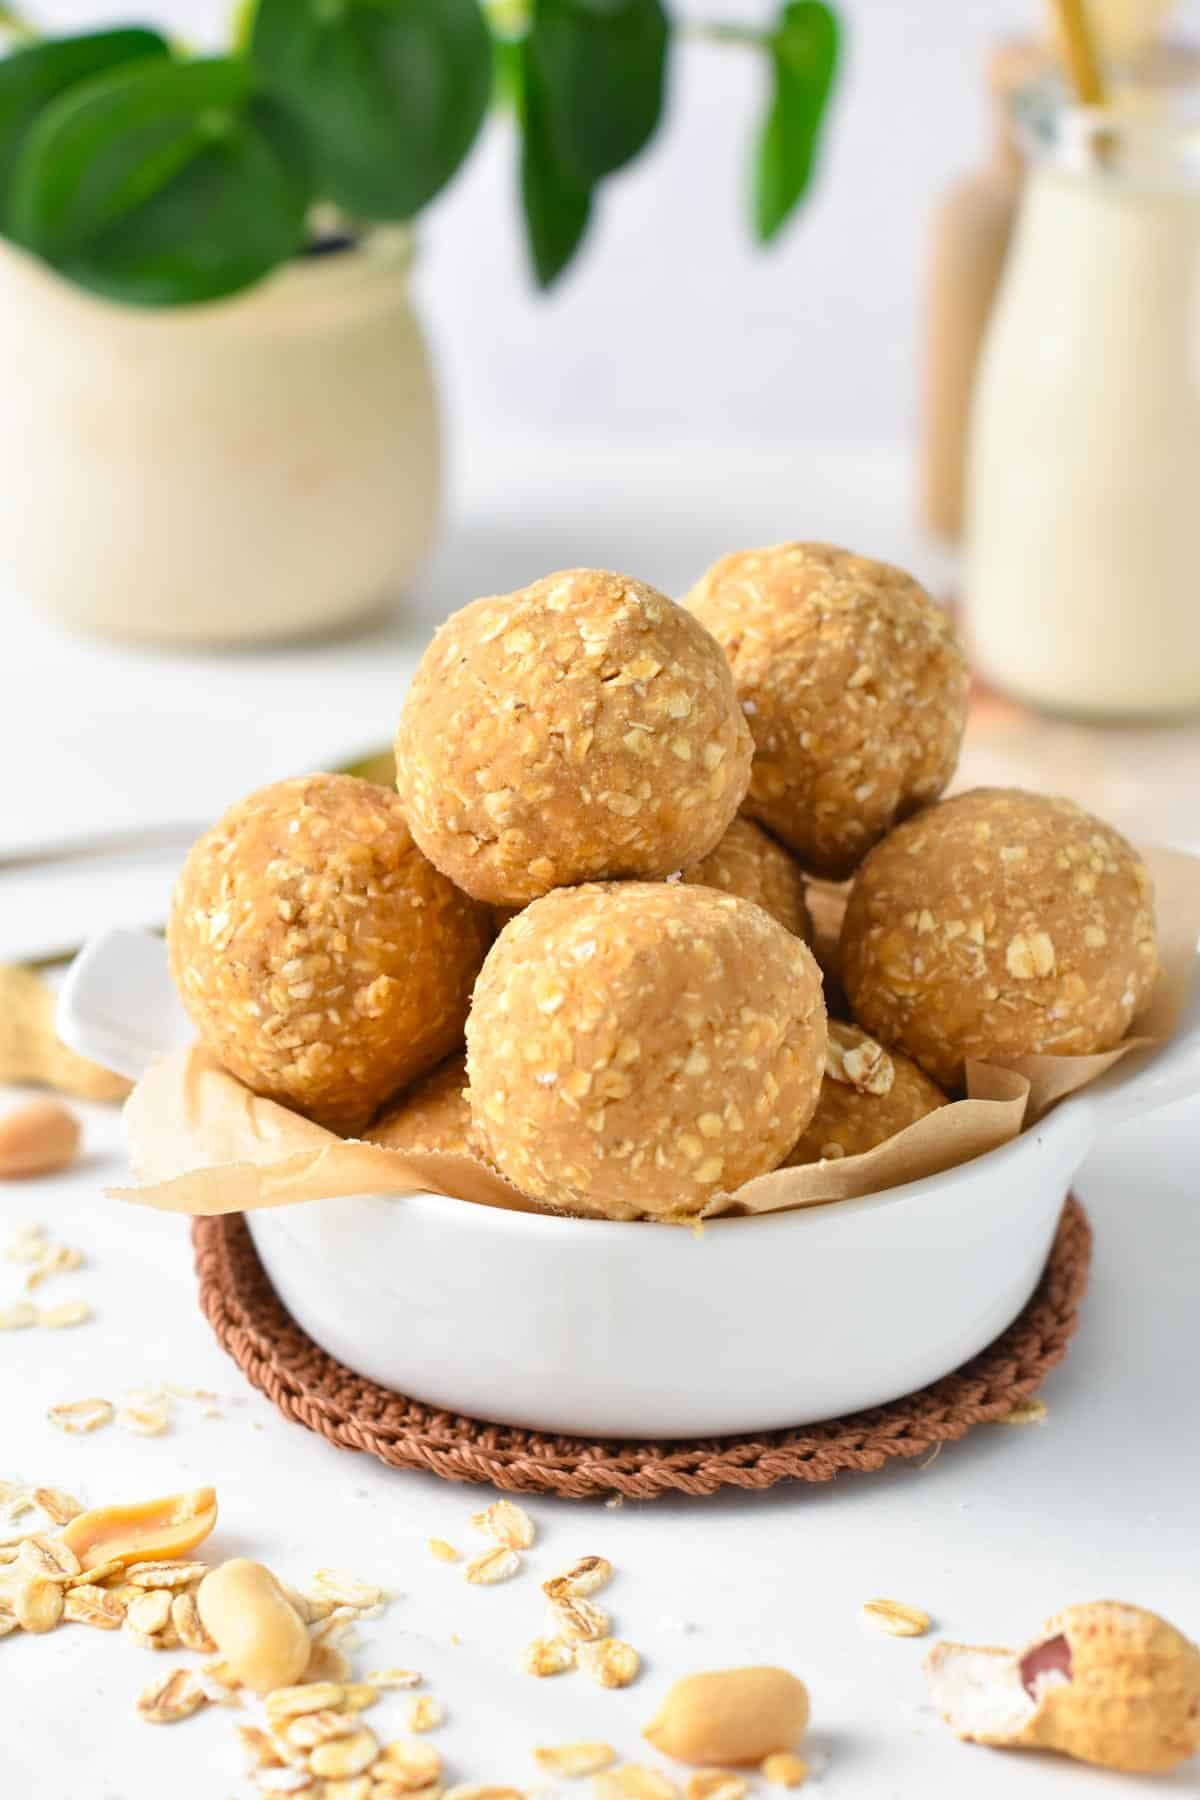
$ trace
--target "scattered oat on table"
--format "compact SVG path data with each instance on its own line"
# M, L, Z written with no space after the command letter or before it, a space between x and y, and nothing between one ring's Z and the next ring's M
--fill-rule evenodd
M606 1636L596 1640L579 1642L576 1649L577 1666L600 1686L613 1689L626 1687L634 1681L640 1671L641 1661L639 1654L631 1645L619 1639Z
M1010 1411L996 1422L1003 1425L1020 1426L1044 1422L1048 1416L1047 1406L1040 1398L1029 1396L1017 1401Z
M552 1600L587 1597L603 1588L612 1578L613 1570L610 1562L602 1556L589 1555L579 1558L570 1568L543 1582L543 1592Z
M407 1724L410 1731L422 1733L435 1729L444 1722L446 1715L445 1708L440 1701L429 1695L417 1695L410 1701L407 1712Z
M503 1499L493 1503L483 1510L471 1516L472 1527L502 1545L515 1550L531 1548L536 1538L536 1526L530 1515L522 1508L510 1501Z
M539 1677L547 1677L567 1672L576 1666L576 1647L562 1638L553 1636L535 1638L521 1653L521 1667L526 1673Z
M100 1397L88 1397L81 1400L57 1403L48 1408L47 1419L61 1430L73 1434L87 1434L111 1422L114 1417L114 1408L107 1399Z
M610 1744L594 1741L581 1741L534 1748L533 1755L540 1768L549 1774L569 1779L574 1779L597 1774L611 1767L616 1760L616 1752Z
M924 1635L930 1629L931 1621L930 1615L924 1611L893 1600L880 1598L866 1601L861 1608L863 1620L888 1635L903 1637L916 1637Z
M513 1549L498 1545L473 1557L467 1564L464 1571L467 1582L476 1585L495 1585L513 1577L520 1570L521 1562L519 1554Z
M439 1537L431 1537L428 1541L428 1548L430 1552L437 1560L448 1563L458 1562L459 1558L459 1553L455 1547L446 1540Z

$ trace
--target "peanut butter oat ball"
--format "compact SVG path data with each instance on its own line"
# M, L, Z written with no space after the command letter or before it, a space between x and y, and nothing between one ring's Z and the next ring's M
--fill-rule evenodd
M470 1113L465 1093L466 1083L465 1056L461 1053L451 1057L396 1100L364 1134L367 1140L386 1148L402 1151L467 1153L470 1149Z
M1071 1055L1100 1051L1116 1045L1152 993L1158 970L1152 890L1148 873L1131 845L1114 830L1067 800L1010 789L977 789L941 803L898 828L865 859L850 895L839 946L842 978L856 1018L886 1045L903 1049L945 1087L961 1086L965 1059L1040 1053Z
M857 1026L829 1019L825 1072L815 1113L784 1164L792 1166L859 1155L878 1146L948 1101L946 1095L915 1063L901 1053L890 1054Z
M946 615L914 579L895 567L825 545L795 542L723 557L691 591L684 602L725 648L756 746L745 810L791 847L807 871L836 880L850 875L864 854L898 820L939 796L955 769L965 719L967 670Z
M695 1214L714 1196L778 1165L815 1108L824 1063L825 1019L819 972L806 946L755 904L698 885L622 883L559 890L533 903L504 929L477 981L467 1033L469 1097L476 1134L484 1154L527 1195L566 1211L615 1219Z
M396 742L397 784L414 837L429 858L464 890L496 905L517 906L554 888L600 877L662 877L709 854L736 813L746 789L752 745L721 650L698 622L655 589L621 575L581 568L551 575L513 594L475 601L443 624L426 652L405 702Z
M432 1067L461 1041L472 984L492 935L490 916L436 870L414 845L395 794L350 776L320 774L273 784L242 800L193 846L175 888L167 932L171 971L185 1006L203 1042L228 1070L254 1090L344 1134L359 1131L388 1096Z
M808 942L812 936L803 875L793 856L764 831L746 818L735 818L711 854L684 871L683 881L711 887L755 902L796 935Z

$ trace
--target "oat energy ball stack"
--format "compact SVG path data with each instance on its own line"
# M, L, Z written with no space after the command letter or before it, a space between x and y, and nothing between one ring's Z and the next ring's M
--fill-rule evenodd
M359 1131L387 1098L433 1066L460 1042L472 984L492 934L490 916L442 876L413 845L398 798L372 783L349 776L313 775L262 788L234 807L192 847L174 892L168 928L170 967L185 1006L204 1043L232 1073L253 1089L343 1133Z
M857 1026L829 1019L825 1072L816 1111L788 1158L785 1167L864 1154L948 1102L945 1094L911 1059L899 1053L890 1054Z
M777 1166L813 1113L824 1067L825 1019L819 972L808 948L755 904L690 884L631 883L562 889L533 903L500 933L477 982L467 1034L471 1110L482 1151L527 1195L569 1212L614 1218L694 1215L716 1194Z
M897 568L823 544L787 543L772 548L734 553L715 563L684 602L723 645L756 746L745 810L790 846L807 871L842 880L895 822L939 796L955 769L965 719L967 680L965 663L945 614L914 579Z
M804 877L794 858L762 829L745 818L735 818L711 854L685 871L683 879L754 901L788 929L807 942L811 940L811 922L806 901Z
M368 1141L399 1151L467 1153L470 1148L470 1113L465 1094L466 1082L465 1056L459 1054L451 1057L396 1100L364 1134Z
M844 985L857 1019L886 1045L904 1050L944 1086L961 1086L965 1059L1040 1053L1071 1055L1102 1051L1118 1043L1153 991L1158 969L1151 879L1131 845L1115 831L1067 800L1007 789L978 789L944 802L898 828L867 857L854 883L843 924L840 957Z
M746 789L752 745L721 650L696 620L654 589L629 578L596 570L568 570L512 594L475 601L442 625L422 660L403 709L396 742L397 785L416 843L443 872L476 898L504 906L519 905L554 888L599 877L662 877L709 854L737 811Z

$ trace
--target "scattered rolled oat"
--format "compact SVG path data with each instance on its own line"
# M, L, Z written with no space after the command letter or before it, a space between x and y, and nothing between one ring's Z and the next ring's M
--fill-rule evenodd
M509 1787L474 1784L461 1784L446 1790L442 1800L528 1800L522 1791Z
M145 1589L172 1589L185 1588L199 1582L208 1572L209 1566L202 1562L183 1559L163 1559L135 1562L128 1566L127 1579L132 1586Z
M761 1766L761 1772L765 1780L771 1785L797 1789L806 1781L809 1771L808 1764L792 1752L779 1752L766 1757Z
M308 1762L312 1773L323 1778L339 1779L358 1775L373 1764L379 1755L379 1745L374 1733L368 1727L360 1726L350 1735L336 1738L315 1746L309 1754Z
M611 1580L613 1572L611 1563L603 1556L585 1556L580 1558L567 1570L543 1582L543 1591L552 1601L568 1597L586 1597L600 1590Z
M419 1686L423 1678L419 1672L397 1667L389 1667L369 1672L364 1680L372 1686L379 1689L387 1689L392 1688L407 1689Z
M686 1800L744 1800L749 1791L749 1784L745 1777L734 1772L718 1769L706 1769L697 1771L688 1778L685 1787Z
M108 1400L100 1397L92 1397L75 1401L58 1403L48 1408L47 1417L50 1422L61 1430L74 1434L87 1434L107 1424L114 1418L114 1408Z
M509 1579L517 1573L521 1565L520 1555L514 1550L501 1545L473 1557L466 1565L465 1578L469 1583L477 1585L494 1585Z
M38 1322L37 1309L28 1302L18 1302L0 1309L0 1330L17 1330L30 1328Z
M25 1279L24 1286L27 1293L31 1293L47 1279L55 1274L69 1272L82 1266L83 1254L78 1248L62 1245L53 1246L45 1245L41 1255L33 1262Z
M444 1706L430 1695L420 1695L412 1697L407 1710L407 1725L410 1731L421 1733L435 1729L443 1723L446 1715Z
M429 1787L440 1779L442 1771L442 1758L434 1746L416 1739L392 1740L383 1747L375 1772L407 1787L409 1791L420 1791Z
M171 1598L170 1618L173 1629L183 1647L206 1654L212 1654L216 1649L216 1645L204 1628L200 1619L195 1599L191 1592L174 1593Z
M607 1612L585 1599L566 1597L549 1601L547 1613L549 1635L565 1637L569 1641L576 1643L604 1639L608 1634L611 1621Z
M626 1764L616 1769L600 1773L593 1779L593 1793L597 1800L676 1800L677 1788L662 1772L644 1765Z
M575 1779L596 1774L611 1767L616 1759L616 1751L606 1743L594 1741L582 1741L550 1746L534 1747L533 1755L540 1768L552 1775Z
M447 1540L437 1537L431 1537L428 1541L428 1547L432 1555L438 1560L443 1562L452 1563L459 1560L459 1552Z
M125 1606L120 1597L99 1586L88 1583L80 1583L67 1589L64 1596L64 1620L79 1623L106 1630L116 1630L122 1625L125 1615Z
M567 1672L576 1666L576 1650L574 1645L557 1636L535 1638L526 1646L521 1655L521 1667L525 1672L538 1677L547 1677Z
M319 1600L330 1600L336 1605L352 1607L360 1611L382 1605L387 1599L386 1592L380 1587L339 1570L324 1568L317 1571L310 1584L310 1594Z
M126 1398L116 1416L118 1426L137 1435L146 1436L164 1435L170 1427L171 1399L164 1391L131 1394Z
M32 1490L33 1501L54 1524L61 1525L66 1524L84 1510L83 1505L73 1496L55 1488L39 1487Z
M283 1760L272 1737L257 1725L238 1723L235 1729L246 1759L247 1767L251 1769L272 1768L283 1766Z
M126 1628L129 1633L145 1638L153 1638L166 1627L170 1619L171 1597L169 1592L161 1590L150 1590L139 1594L129 1602L126 1611Z
M14 1595L13 1610L17 1622L23 1630L32 1634L43 1634L54 1629L62 1619L65 1607L64 1590L60 1580L46 1576L34 1576L23 1584Z
M372 1683L347 1682L343 1687L342 1708L352 1711L364 1710L375 1704L378 1699L378 1691Z
M471 1517L472 1527L502 1545L517 1550L532 1547L536 1536L536 1525L527 1511L508 1500L501 1499Z
M903 1637L915 1637L924 1635L930 1629L931 1621L930 1616L922 1610L908 1606L893 1600L880 1598L865 1602L861 1610L864 1621L888 1635Z
M280 1728L289 1746L301 1749L311 1749L322 1743L354 1734L359 1728L355 1716L331 1709L322 1709L301 1714Z
M266 1694L264 1704L269 1718L275 1723L313 1712L341 1707L344 1690L341 1684L330 1682L306 1682L278 1688Z
M206 1697L190 1670L179 1667L143 1690L137 1701L137 1710L149 1723L168 1723L187 1718L206 1703Z
M1048 1410L1045 1402L1035 1396L1028 1396L1016 1402L1008 1414L996 1422L1003 1425L1018 1426L1044 1422L1048 1415Z
M632 1646L622 1640L606 1636L597 1640L580 1642L577 1646L576 1657L579 1668L600 1686L613 1689L626 1687L636 1679L640 1669L640 1656Z
M85 1301L78 1300L63 1303L53 1307L41 1309L37 1312L36 1323L41 1327L53 1329L74 1327L90 1320L93 1315L91 1306Z

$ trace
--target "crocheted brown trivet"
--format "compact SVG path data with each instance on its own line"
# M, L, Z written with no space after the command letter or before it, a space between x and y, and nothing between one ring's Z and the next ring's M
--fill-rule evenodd
M847 1470L865 1472L883 1468L892 1458L922 1457L976 1425L1004 1418L1065 1355L1087 1282L1091 1248L1091 1229L1081 1205L1070 1197L1064 1208L1052 1252L1035 1295L1011 1327L959 1371L900 1401L836 1421L755 1436L668 1443L593 1442L489 1424L427 1407L357 1376L317 1347L288 1316L267 1280L241 1215L195 1220L192 1228L202 1308L221 1343L249 1379L285 1413L341 1447L370 1453L390 1466L426 1470L445 1479L493 1484L512 1491L586 1498L616 1494L644 1501L672 1492L706 1496L726 1486L765 1489L784 1479L824 1482Z

